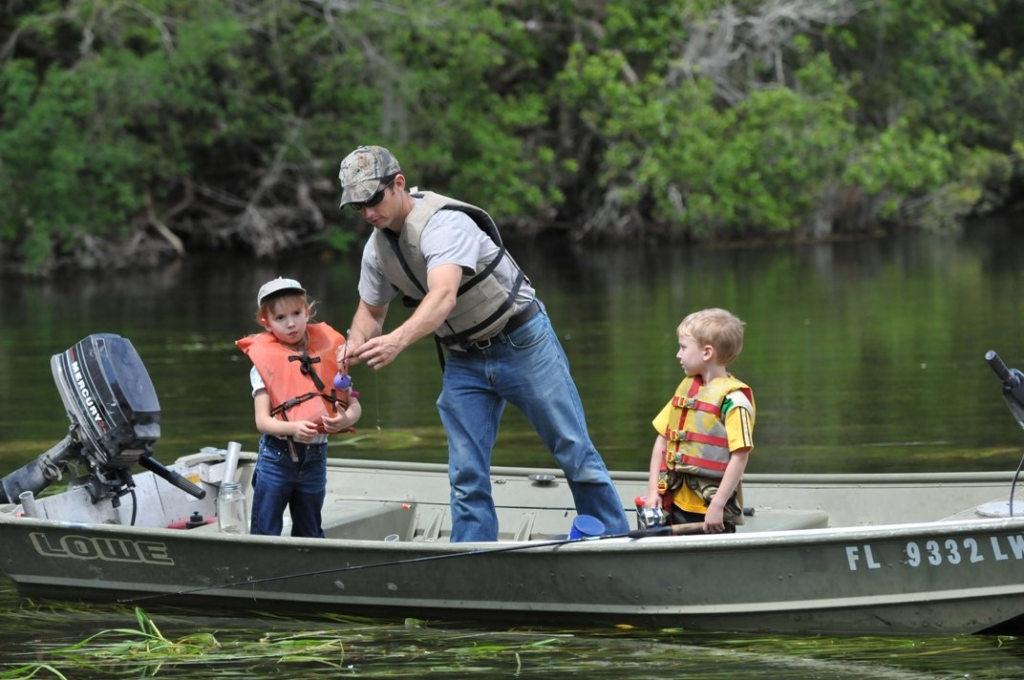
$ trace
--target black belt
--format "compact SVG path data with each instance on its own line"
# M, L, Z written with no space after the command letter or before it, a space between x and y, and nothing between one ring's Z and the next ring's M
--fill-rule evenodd
M503 328L498 333L491 337L480 341L459 343L461 347L468 351L486 349L492 345L495 340L502 336L506 336L523 325L537 314L541 308L539 303L534 298L525 309L510 317Z
M540 306L536 299L529 303L526 308L510 318L502 329L501 333L507 334L512 332L523 325L540 311Z

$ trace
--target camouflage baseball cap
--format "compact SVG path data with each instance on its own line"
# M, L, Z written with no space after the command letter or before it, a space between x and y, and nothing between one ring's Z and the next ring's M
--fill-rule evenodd
M347 156L340 164L339 177L342 187L341 208L349 203L366 201L374 195L379 187L381 179L400 173L401 169L397 160L389 150L380 146L361 146Z

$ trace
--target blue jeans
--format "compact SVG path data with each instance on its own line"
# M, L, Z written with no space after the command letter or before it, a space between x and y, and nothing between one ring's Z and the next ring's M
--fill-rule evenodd
M253 479L254 488L251 512L251 534L280 536L282 532L284 509L289 507L292 524L291 536L323 538L321 511L325 499L326 479L326 461L327 443L309 444L293 443L299 462L293 462L287 441L264 434L260 440L258 457Z
M581 402L562 347L542 306L541 311L510 334L497 336L488 349L448 353L438 407L449 442L450 505L453 523L451 542L497 540L498 526L490 483L491 457L505 403L511 403L525 414L565 474L578 514L592 515L603 522L608 534L628 533L629 528L623 506L601 456L590 439Z

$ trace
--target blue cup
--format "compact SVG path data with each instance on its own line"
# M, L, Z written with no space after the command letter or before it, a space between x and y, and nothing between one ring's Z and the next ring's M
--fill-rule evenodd
M579 515L574 519L569 536L570 539L578 539L602 536L605 532L605 525L598 519L592 516L584 515Z

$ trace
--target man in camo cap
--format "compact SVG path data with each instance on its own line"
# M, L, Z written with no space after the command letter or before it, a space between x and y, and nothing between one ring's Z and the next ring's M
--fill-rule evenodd
M381 179L393 177L401 172L398 161L386 148L378 146L364 146L358 148L343 160L340 167L339 178L342 182L342 190L341 207L349 203L364 203L376 193Z
M438 409L448 437L453 541L492 541L498 538L498 523L490 485L491 456L505 404L511 402L524 412L564 472L579 514L596 517L610 534L623 534L629 530L622 504L602 458L590 440L578 391L571 377L565 354L530 281L505 249L493 219L481 208L431 192L409 192L397 159L383 146L362 146L340 162L341 207L350 206L375 228L364 249L358 288L360 300L348 338L347 362L381 370L417 339L434 334L442 358L447 350ZM403 323L385 335L383 328L389 305L399 291L416 311Z

